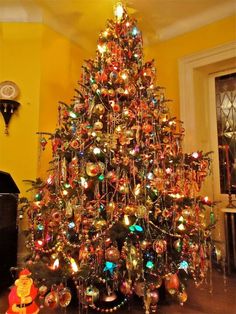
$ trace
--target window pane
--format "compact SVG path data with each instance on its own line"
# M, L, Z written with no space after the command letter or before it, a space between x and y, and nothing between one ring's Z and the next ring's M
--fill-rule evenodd
M217 122L218 138L219 156L220 178L220 185L221 193L228 193L230 189L232 194L236 194L236 72L228 75L217 77L215 81L216 85L216 102Z

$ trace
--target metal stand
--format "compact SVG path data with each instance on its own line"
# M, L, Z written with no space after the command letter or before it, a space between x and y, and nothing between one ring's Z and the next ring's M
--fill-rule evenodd
M226 259L226 263L228 271L229 275L230 274L232 270L232 265L234 270L235 268L236 270L236 235L235 226L236 208L227 208L229 207L221 209L223 213L224 211L224 223L225 233ZM231 259L232 260L232 264L231 261ZM232 255L232 259L231 258Z

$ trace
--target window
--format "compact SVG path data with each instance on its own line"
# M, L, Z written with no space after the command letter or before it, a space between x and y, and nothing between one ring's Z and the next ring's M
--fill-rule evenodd
M220 76L215 79L216 101L217 126L218 138L219 164L220 178L220 190L222 194L236 194L236 73L231 73L231 74Z

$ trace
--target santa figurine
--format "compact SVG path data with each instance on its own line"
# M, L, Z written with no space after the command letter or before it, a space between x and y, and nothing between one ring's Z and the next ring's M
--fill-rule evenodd
M37 295L38 289L34 286L32 278L29 277L31 274L29 270L28 269L24 269L19 273L19 277L15 282L15 284L11 290L11 291L8 298L9 302L9 307L6 313L7 314L35 314L39 312L39 309L37 305L34 301Z

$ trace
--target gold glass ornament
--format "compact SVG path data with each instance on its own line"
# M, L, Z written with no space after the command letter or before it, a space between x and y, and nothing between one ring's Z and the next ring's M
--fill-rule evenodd
M120 185L118 190L119 190L120 193L124 194L128 194L129 192L129 188L128 184L124 184Z
M86 163L86 171L87 175L92 177L96 176L101 173L102 173L105 167L105 165L101 162L95 163L90 162Z
M96 230L100 230L104 228L105 226L106 228L107 223L105 219L104 221L104 219L100 217L101 218L97 218L94 222L94 228L95 226Z
M125 94L125 90L122 88L120 87L116 89L116 93L119 95L124 95Z
M180 303L185 303L187 300L188 296L186 292L187 291L181 291L183 292L179 292L177 295L177 297Z
M66 307L70 304L72 297L70 290L68 288L64 288L60 290L58 294L59 296L59 303L61 307Z
M96 84L92 84L92 86L91 87L94 92L98 89L98 85Z
M124 126L123 125L119 125L117 127L116 125L114 132L117 134L121 134L119 133L123 132Z
M120 253L119 251L116 247L112 246L107 249L106 248L105 254L105 258L106 260L111 262L116 263L118 262L120 257Z
M48 290L47 286L43 285L39 287L38 291L40 296L44 296L47 292Z
M79 142L76 140L74 140L70 142L70 146L75 149L78 149L79 147Z
M127 69L125 69L119 72L119 77L121 80L122 81L128 81L129 77L129 70Z
M115 97L115 91L113 89L109 89L108 92L109 97L111 98Z
M103 96L107 96L108 94L108 89L104 88L101 88L101 95Z
M158 254L162 254L166 251L167 247L167 243L166 240L162 239L158 239L159 240L155 240L153 243L153 250Z
M93 113L99 115L103 115L105 112L105 108L103 104L97 104L94 106Z
M96 121L93 126L94 130L102 130L103 128L103 123L100 121Z
M58 307L59 303L59 297L57 292L56 291L52 291L48 293L45 298L44 302L45 306L51 308L49 309L54 309Z
M109 213L113 213L116 207L115 203L113 202L109 202L106 207L106 211Z

